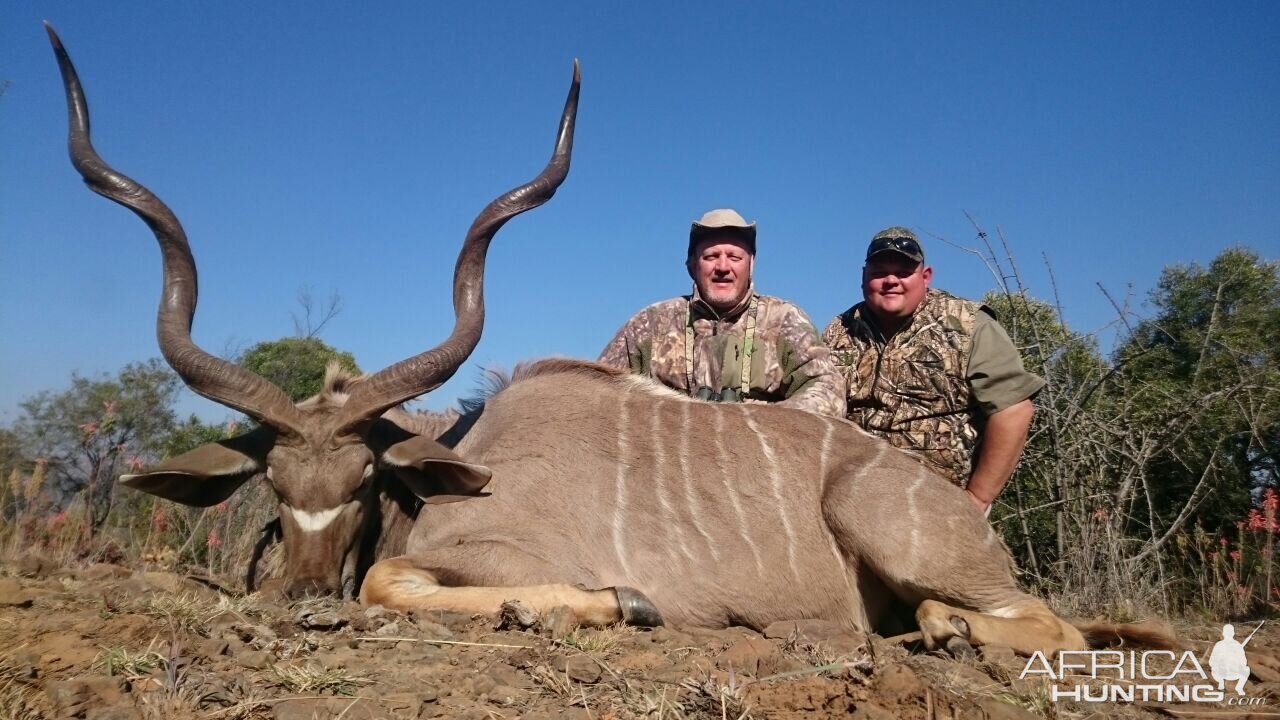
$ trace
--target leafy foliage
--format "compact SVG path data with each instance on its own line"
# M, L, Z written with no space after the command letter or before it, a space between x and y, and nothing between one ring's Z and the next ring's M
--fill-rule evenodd
M331 361L336 361L344 368L354 373L360 372L352 353L337 350L315 337L289 337L278 340L259 343L248 350L240 358L240 364L276 384L296 403L321 391L326 365Z

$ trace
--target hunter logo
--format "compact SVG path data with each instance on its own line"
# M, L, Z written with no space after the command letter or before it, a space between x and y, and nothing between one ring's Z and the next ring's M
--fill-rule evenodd
M1094 651L1061 651L1052 659L1037 651L1028 661L1019 677L1023 679L1039 675L1051 681L1050 696L1051 701L1070 700L1078 702L1191 702L1224 703L1228 705L1265 705L1265 698L1246 696L1244 685L1251 674L1244 648L1262 625L1264 621L1242 642L1235 640L1235 627L1227 623L1222 630L1222 639L1216 642L1208 657L1208 673L1192 651L1177 653L1165 650L1141 651L1098 650Z

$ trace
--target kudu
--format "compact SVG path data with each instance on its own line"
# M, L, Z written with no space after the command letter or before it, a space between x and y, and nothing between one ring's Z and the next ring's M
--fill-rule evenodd
M568 172L579 85L577 64L552 157L540 176L491 202L473 223L460 251L454 278L455 327L443 344L362 379L331 372L321 395L296 405L265 379L200 350L189 336L196 300L196 268L182 228L170 210L148 190L105 165L90 145L87 106L70 60L50 28L68 97L71 160L90 188L142 216L158 238L165 271L156 333L165 359L195 392L255 418L261 426L239 437L204 446L121 480L124 485L196 507L220 502L262 469L279 499L289 592L349 590L371 559L359 591L363 603L496 614L505 600L518 599L540 611L567 604L583 623L742 625L759 628L782 619L825 618L851 629L877 627L893 597L913 604L928 647L956 640L1010 646L1022 653L1085 648L1083 634L1016 586L1008 553L961 491L850 423L775 406L704 404L639 378L586 362L555 360L529 365L441 437L421 433L399 404L434 389L454 373L480 340L484 312L482 282L486 251L494 234L509 218L548 201Z

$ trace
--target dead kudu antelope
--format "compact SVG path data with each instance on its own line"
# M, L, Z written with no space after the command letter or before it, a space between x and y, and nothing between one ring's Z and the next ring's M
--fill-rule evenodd
M578 94L577 67L551 161L533 181L497 198L480 213L464 241L454 275L455 328L443 344L365 378L330 373L321 395L296 405L265 379L202 351L189 336L196 303L196 269L182 227L167 207L149 191L105 165L90 144L86 101L69 58L50 29L68 97L71 160L90 188L142 216L159 240L165 272L156 332L165 359L195 392L255 418L261 426L239 437L204 446L121 480L121 484L189 505L207 506L223 500L262 469L278 497L289 593L359 589L363 603L496 614L505 600L517 599L539 611L569 605L580 622L765 626L776 620L823 617L853 629L876 628L893 596L914 605L928 647L961 640L1010 646L1021 652L1087 647L1083 634L1016 586L1009 557L990 527L958 489L930 474L912 459L845 422L774 406L704 404L638 378L582 361L546 361L526 367L437 440L398 405L440 386L466 360L482 335L484 258L492 237L507 220L548 200L568 173Z

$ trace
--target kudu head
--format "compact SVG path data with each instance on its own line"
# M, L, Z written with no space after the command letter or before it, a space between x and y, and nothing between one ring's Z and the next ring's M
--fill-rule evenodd
M163 287L157 321L157 338L165 360L194 392L254 418L260 426L238 437L202 446L136 474L121 476L123 485L195 507L221 503L252 476L263 471L277 496L285 550L285 590L292 595L339 590L350 573L374 496L373 480L380 470L393 472L422 502L448 502L474 496L488 483L489 469L464 461L432 438L415 435L381 417L385 411L435 388L452 376L477 345L484 325L483 276L486 252L494 235L509 219L549 200L568 174L579 90L577 61L550 162L534 180L496 198L477 216L466 237L455 267L453 295L456 324L447 339L438 346L296 405L275 385L252 372L203 351L190 337L197 298L196 266L183 229L171 210L145 187L108 166L92 147L87 105L78 76L56 33L46 24L64 83L69 113L69 152L73 164L91 190L132 210L149 225L159 244L163 262Z

